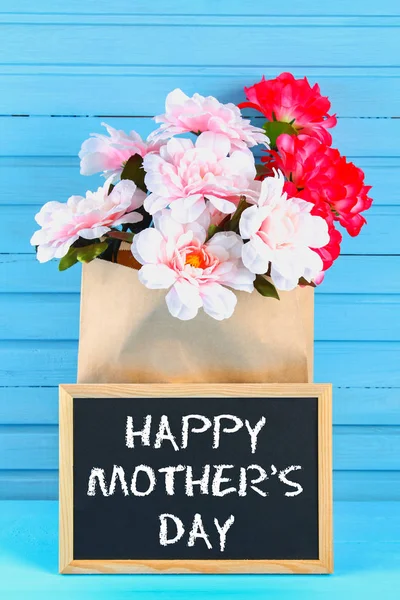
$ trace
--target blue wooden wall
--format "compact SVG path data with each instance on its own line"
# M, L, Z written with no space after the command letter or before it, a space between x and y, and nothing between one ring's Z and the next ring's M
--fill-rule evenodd
M333 142L366 171L375 199L366 227L358 239L345 239L342 256L327 277L316 298L316 380L334 382L334 478L336 499L400 499L400 190L400 3L396 0L311 0L278 2L235 0L113 0L35 0L0 0L0 172L0 498L55 498L57 494L57 384L76 380L80 269L76 268L59 275L56 264L38 265L29 244L34 215L44 201L62 199L97 185L100 179L80 177L77 155L82 141L93 131L100 131L100 121L146 133L153 127L149 116L163 112L163 98L177 85L189 93L216 94L221 101L240 101L244 85L286 70L320 83L323 92L329 95L339 118Z

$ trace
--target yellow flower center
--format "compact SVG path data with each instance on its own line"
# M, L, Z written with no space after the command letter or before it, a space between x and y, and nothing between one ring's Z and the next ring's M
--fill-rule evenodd
M206 264L204 253L200 250L196 251L194 251L187 254L186 257L185 264L189 264L195 268L203 268L207 265Z

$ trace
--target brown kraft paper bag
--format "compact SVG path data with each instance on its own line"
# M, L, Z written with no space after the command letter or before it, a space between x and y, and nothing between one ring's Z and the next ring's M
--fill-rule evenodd
M301 383L312 382L313 354L314 290L310 287L298 288L292 292L280 292L280 300L264 297L255 291L251 294L236 291L238 301L233 317L223 321L215 321L200 309L196 318L189 321L180 321L169 314L165 301L166 290L149 290L139 282L137 270L118 264L98 259L83 266L82 281L78 376L78 383ZM118 254L129 256L124 251Z

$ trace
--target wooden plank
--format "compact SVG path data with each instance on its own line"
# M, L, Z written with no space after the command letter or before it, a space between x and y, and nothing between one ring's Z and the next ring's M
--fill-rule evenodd
M49 294L35 294L26 296L25 294L0 294L0 338L5 339L67 339L78 340L79 332L79 294L65 294L61 295Z
M400 471L337 471L333 471L334 502L341 501L385 501L384 507L388 507L388 501L400 501ZM0 500L58 500L58 470L6 470L0 472ZM382 522L375 528L369 527L359 531L357 537L366 536L372 531L380 530L382 535ZM356 521L354 520L346 524L347 535L354 528ZM390 536L396 534L392 524L385 535L390 541ZM340 536L337 522L335 520L335 539Z
M35 256L32 252L31 254L0 254L0 292L79 292L80 286L81 266L77 265L63 272L59 272L57 261L52 261L47 263L41 264L37 261Z
M51 200L66 201L72 194L84 195L87 189L96 190L105 180L98 175L87 177L80 175L79 160L78 156L74 157L40 157L0 157L0 175L4 180L4 188L0 200L0 204L42 205L46 202ZM32 181L40 181L40 186L33 186ZM386 172L392 172L393 168L389 167Z
M344 426L336 425L334 429L333 448L334 466L335 470L363 470L367 471L400 470L400 426ZM58 469L58 427L50 425L11 425L9 426L0 426L0 470L12 469L35 470Z
M58 469L58 427L50 426L0 426L0 469L23 469L27 470L32 469Z
M79 157L40 157L0 157L0 177L4 183L0 200L0 204L11 205L19 204L28 205L41 205L50 200L66 201L68 197L74 194L84 195L87 189L95 190L104 181L99 174L89 177L81 176L79 172ZM353 161L364 170L368 184L373 186L371 193L374 200L374 206L381 205L400 205L400 188L397 184L400 173L400 158L357 158ZM32 181L41 181L40 186L32 186Z
M400 342L334 342L316 341L315 346L315 378L317 382L332 382L335 386L346 387L400 387L400 372L398 368L400 357ZM33 341L0 341L0 379L3 386L12 386L17 384L21 386L55 386L62 383L76 381L77 345L76 341Z
M370 15L359 14L353 15L300 15L296 16L288 15L258 15L249 13L239 15L206 13L201 15L185 14L158 14L153 12L144 14L128 14L120 15L112 13L104 15L97 12L81 14L69 14L67 18L65 14L38 14L34 11L17 14L10 12L4 13L0 12L0 24L9 25L23 25L38 26L63 24L68 27L83 26L104 26L111 27L115 26L138 27L146 26L179 27L189 27L195 24L201 27L208 27L212 25L216 27L238 27L242 28L261 27L270 28L295 26L296 27L312 27L351 28L355 27L388 28L398 27L400 20L398 16L392 15L383 15L375 16L372 20Z
M0 425L53 425L58 424L58 387L0 387Z
M333 391L333 422L337 425L400 425L400 388L343 388L335 387ZM58 425L58 387L2 387L0 391L0 425Z
M0 471L0 500L18 500L22 499L37 500L54 500L58 499L58 471L54 470L20 470L8 471Z
M345 388L335 387L333 393L333 422L337 425L400 425L400 388ZM58 425L58 387L2 387L0 391L0 425Z
M170 0L167 4L162 0L152 0L150 14L180 14L203 15L211 14L244 15L253 14L269 16L278 15L363 15L377 16L388 15L400 15L400 10L397 0L382 0L378 5L375 0L354 0L350 3L346 0L335 0L335 3L326 4L316 0L307 0L307 3L300 3L296 0L288 0L283 4L266 4L258 1L255 5L254 0L219 0L210 7L208 0L198 0L193 3L189 3L185 0ZM87 0L83 3L78 0L69 0L68 4L61 0L38 0L35 4L35 13L62 14L109 14L109 6L105 3L100 3L96 0ZM138 15L149 14L149 3L145 0L137 0L133 3L128 0L115 0L113 4L113 14L132 15ZM15 0L12 5L12 9L6 12L14 15L32 11L32 3L28 0Z
M396 388L334 388L333 395L333 422L338 425L400 425L400 389Z
M0 380L5 387L14 385L25 386L40 386L57 385L61 382L76 381L77 347L77 342L33 342L0 342Z
M330 341L400 341L400 323L398 317L400 309L400 295L369 295L353 294L349 295L329 294L317 294L315 305L315 340ZM2 293L0 297L0 340L77 340L79 335L79 294L22 294ZM270 300L266 300L266 307Z
M341 256L332 268L328 272L322 285L317 288L316 294L400 294L400 279L393 274L400 272L400 256ZM21 293L33 292L48 293L78 293L80 289L81 268L78 264L66 271L59 273L57 260L42 264L38 263L33 253L30 254L0 254L0 292Z
M396 282L397 277L393 275L400 270L400 257L394 256L344 256L342 255L327 273L323 282L316 290L316 294L333 294L337 293L352 294L362 293L377 294L381 293L388 294L397 294L400 287L400 282Z
M316 295L315 310L315 340L330 340L339 341L343 340L388 341L400 340L400 324L397 328L399 310L400 296L390 295L386 296L372 295L371 296L354 294L350 295L326 294Z
M195 92L216 97L222 102L238 103L244 100L244 87L260 80L263 74L267 78L275 78L282 70L289 70L297 77L307 76L311 83L319 83L322 93L330 98L333 112L340 117L392 117L400 115L400 69L393 67L388 69L347 67L327 68L316 67L262 66L256 67L244 65L240 67L198 66L194 65L182 67L156 66L125 66L39 65L0 65L0 85L3 91L0 100L0 114L19 115L150 115L162 113L166 95L176 87L181 87L189 96Z
M400 350L400 345L396 342L315 342L315 381L331 381L334 385L352 387L392 387L400 385L400 373L398 369L399 359L397 354Z
M356 238L352 238L346 234L343 235L343 241L341 245L341 250L343 254L398 254L400 250L398 239L398 232L397 228L400 220L400 207L394 206L372 206L370 210L364 214L367 220L367 225L363 227L360 235Z
M398 232L400 228L400 206L379 206L373 206L365 215L367 222L358 237L352 238L343 230L343 239L341 247L342 254L361 254L365 255L372 254L399 254ZM33 233L38 227L34 220L35 214L39 212L41 206L27 205L2 205L0 209L0 253L6 253L10 252L23 253L35 252L30 243L30 239Z
M9 15L4 15L1 33L3 43L2 62L7 64L14 63L17 55L19 64L63 64L154 65L162 63L168 65L245 65L264 66L267 56L269 65L330 66L397 66L396 54L398 17L375 17L374 21L367 17L317 17L201 16L178 15L169 17L162 15L139 16L97 15L74 16L26 14L16 18ZM179 44L175 43L178 31ZM157 25L157 35L152 34ZM112 43L101 43L112 39Z
M147 136L155 127L154 121L147 117L50 117L22 117L12 117L2 116L0 120L0 126L3 136L0 155L8 157L15 156L57 156L61 157L77 155L83 141L88 137L91 132L102 132L101 122L105 121L114 127L129 130L134 129L143 136ZM400 135L400 119L384 119L374 118L368 119L344 118L339 120L338 124L333 132L334 145L338 147L342 153L349 157L400 157L397 140ZM255 120L255 124L263 124L263 119ZM378 145L375 140L380 140Z

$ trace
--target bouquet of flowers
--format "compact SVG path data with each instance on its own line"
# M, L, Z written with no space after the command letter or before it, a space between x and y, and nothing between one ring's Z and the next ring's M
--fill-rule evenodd
M288 72L274 79L263 80L244 90L247 100L239 105L221 103L215 98L195 94L190 98L178 88L167 95L165 113L154 118L159 127L144 140L134 130L128 134L105 125L108 135L95 134L83 143L79 154L83 176L102 172L106 182L96 192L88 191L85 196L71 196L66 203L48 202L35 217L40 228L31 239L40 262L60 258L59 269L64 270L79 262L87 263L97 258L117 262L121 243L129 243L140 282L149 289L165 289L169 313L182 320L194 319L200 308L217 320L227 319L233 314L237 300L234 290L279 298L279 291L289 291L300 285L318 285L340 253L341 234L337 224L356 237L366 221L362 214L371 204L363 172L331 146L332 139L328 130L336 125L336 117L329 114L330 101L320 93L318 84L311 87L307 79L296 79ZM261 128L242 117L242 108L251 108L263 114L266 120ZM257 164L252 149L257 147L261 150Z

